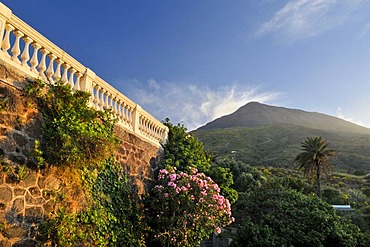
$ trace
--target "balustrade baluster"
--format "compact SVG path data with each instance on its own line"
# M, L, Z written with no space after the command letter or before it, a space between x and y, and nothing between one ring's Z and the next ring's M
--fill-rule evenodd
M109 109L110 108L109 99L109 98L111 94L107 91L106 92L105 102L104 105L105 109Z
M21 55L22 62L21 63L22 66L27 66L25 67L29 68L29 66L27 62L28 62L30 58L29 51L29 46L33 41L32 39L26 36L22 36L24 37L22 38L25 44L23 51Z
M122 102L123 113L122 114L123 121L126 123L128 123L127 113L128 111L127 107L128 107L126 103Z
M76 71L74 68L70 68L69 71L70 71L69 82L69 83L71 87L71 89L74 89L74 75Z
M133 122L132 115L134 114L132 114L134 109L132 107L128 106L127 107L127 122L131 125Z
M113 111L114 113L115 108L114 103L114 99L113 96L111 99L110 103L110 107ZM112 96L114 95L111 94L111 96Z
M151 136L151 124L147 118L146 120L146 129L145 127L146 134L147 136Z
M100 109L99 108L100 97L99 92L101 88L100 86L97 86L96 89L94 101L94 105L96 109Z
M120 100L116 98L115 97L116 102L115 100L115 109L114 110L117 117L117 118L121 117L119 115L119 110Z
M104 98L106 90L102 88L101 87L99 102L98 101L99 107L99 109L102 110L104 109Z
M41 47L40 45L34 42L33 44L32 42L32 46L34 49L34 51L30 62L31 66L31 71L37 73L39 72L37 70L36 67L38 64L39 63L38 58L38 52Z
M6 33L2 42L2 50L9 59L10 57L10 56L8 52L8 48L9 49L11 45L10 44L10 34L14 29L13 25L7 24L5 26Z
M158 126L155 126L153 134L155 139L158 139L158 130L159 132Z
M122 108L121 109L121 115L122 121L126 124L127 124L126 113L126 108L124 106L126 105L122 100L121 104Z
M46 71L46 75L48 80L52 83L54 82L53 78L54 70L54 61L57 57L55 55L50 53L48 56L50 60L49 63L49 65Z
M149 134L149 123L147 118L145 118L143 122L142 131L147 137Z
M58 58L59 59L56 59L57 68L56 69L54 75L54 79L55 81L60 80L61 80L61 66L63 63L63 61L62 60Z
M24 35L21 31L17 30L13 32L16 38L12 49L11 50L12 55L11 60L19 64L21 63L18 57L20 54L21 53L20 46L19 41L20 43L20 38L24 36Z
M44 48L43 47L40 51L42 55L41 61L38 67L39 74L42 79L46 80L46 75L45 77L44 71L45 71L47 67L46 66L46 55L50 52Z
M82 76L83 75L79 72L77 72L76 75L76 80L74 90L81 90L80 83L80 79Z
M124 103L120 100L119 99L118 110L120 120L124 123L124 119L123 115L124 111L123 113L124 109L122 105Z
M145 131L147 136L150 136L150 130L151 126L149 121L147 120L149 119L146 119L145 126Z
M90 102L90 107L94 107L95 101L95 95L94 90L97 85L95 84L97 83L92 82L91 87L91 92L90 90L91 97L90 95L90 100L89 104Z
M68 82L68 70L70 67L70 65L65 63L62 65L63 69L63 74L61 80L63 84L67 84Z

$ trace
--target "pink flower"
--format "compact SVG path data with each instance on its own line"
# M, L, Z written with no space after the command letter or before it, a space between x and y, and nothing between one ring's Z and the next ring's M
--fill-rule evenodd
M168 171L166 169L162 169L158 172L161 174L168 174Z
M221 205L224 203L224 197L223 196L219 196L218 199L218 204Z
M187 191L187 188L184 186L182 186L181 189L183 192Z
M190 199L193 200L195 199L194 195L190 195Z
M159 191L161 191L164 187L161 185L156 185L155 188Z
M174 182L170 181L169 183L168 181L168 186L171 187L176 188L177 186Z
M167 198L168 198L169 194L168 193L164 193L164 197Z
M216 233L219 234L220 234L222 230L221 229L220 227L216 227Z
M175 181L176 179L176 174L170 174L169 177L170 177L170 181Z

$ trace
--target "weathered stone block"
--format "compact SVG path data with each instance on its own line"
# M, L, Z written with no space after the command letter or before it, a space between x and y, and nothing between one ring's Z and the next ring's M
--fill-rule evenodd
M14 226L9 228L3 231L3 235L8 238L23 238L27 237L28 233L27 229L23 228L25 227L18 226Z
M43 177L39 177L38 180L38 187L41 189L45 189L45 178Z
M2 147L6 152L7 153L15 152L16 146L15 142L11 139L7 138L9 139L5 139L3 143L2 142Z
M43 211L42 207L29 207L31 208L26 208L25 213L25 221L28 223L39 223L40 221L43 217Z
M52 175L46 178L46 189L51 190L59 190L61 185L61 180Z
M54 192L50 190L43 190L42 193L42 197L46 200L52 199L55 195L55 192Z
M13 138L18 146L21 147L23 147L28 144L28 138L22 133L14 132L13 134Z
M26 190L22 188L18 187L14 188L13 187L13 192L15 197L20 196L24 196L26 192Z
M56 203L56 201L52 199L48 201L43 205L43 207L45 211L45 213L50 213L55 211Z
M23 154L17 153L12 153L8 155L9 160L10 160L15 163L23 165L25 164L27 160L25 156Z
M26 201L26 204L29 205L40 205L44 203L45 203L45 201L43 197L33 197L28 193L27 192L25 197Z
M12 174L7 174L5 180L6 183L9 184L14 184L18 183L18 179L15 175L11 173Z
M12 208L16 209L16 211L23 211L24 207L24 198L18 198L14 200Z
M28 189L28 190L32 197L37 197L41 196L41 192L39 188L35 186L36 187L32 187Z
M21 185L25 187L27 187L36 186L37 184L37 173L35 172L30 172L22 182Z
M9 202L11 201L13 197L12 193L12 189L9 187L0 187L0 201L3 202Z

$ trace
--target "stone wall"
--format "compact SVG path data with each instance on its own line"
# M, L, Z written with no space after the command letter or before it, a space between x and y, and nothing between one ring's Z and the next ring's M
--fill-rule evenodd
M36 241L37 237L37 231L39 223L44 219L49 218L55 213L59 205L55 195L65 193L71 193L71 188L72 184L68 184L65 176L57 169L51 169L41 172L27 170L21 181L14 172L4 172L0 173L0 246L36 246L38 242ZM79 195L83 197L82 188Z
M32 154L35 140L42 140L42 117L37 108L36 102L32 99L22 95L20 88L26 83L26 76L11 67L2 64L0 59L0 246L36 246L37 227L40 221L53 215L59 206L55 199L59 193L69 194L69 204L71 209L77 211L84 207L84 195L81 186L65 169L53 168L35 171L22 165L32 163ZM152 145L142 140L135 135L117 126L115 132L121 143L116 151L116 158L130 176L132 182L136 187L139 194L145 191L145 180L150 179L151 169L155 169L159 148Z

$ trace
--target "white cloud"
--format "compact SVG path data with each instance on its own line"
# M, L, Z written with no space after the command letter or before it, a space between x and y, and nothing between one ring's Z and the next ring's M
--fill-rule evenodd
M214 89L204 86L199 86L192 84L181 85L173 82L161 83L156 82L157 87L152 87L154 79L147 81L147 87L142 87L138 89L139 84L134 85L138 88L132 87L130 91L133 99L137 103L154 116L161 120L169 117L173 123L183 122L188 129L191 130L201 126L208 122L224 115L230 114L242 106L251 101L257 101L262 103L271 102L281 95L276 92L260 92L258 87L241 88L240 86L227 86Z
M334 28L346 22L354 11L370 2L366 0L291 0L282 8L276 12L270 20L261 25L255 34L255 37L259 37L271 34L291 42L315 36L323 32Z
M160 85L156 82L157 81L153 79L149 79L148 82L148 84L149 88L157 90L160 89Z

